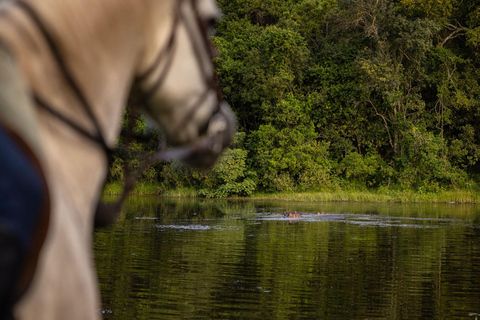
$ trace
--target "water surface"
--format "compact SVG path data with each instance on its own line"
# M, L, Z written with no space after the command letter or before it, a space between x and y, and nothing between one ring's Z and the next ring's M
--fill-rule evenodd
M475 319L468 314L480 312L480 206L466 205L407 205L348 203L303 203L260 201L206 201L145 197L130 199L120 220L113 228L97 232L95 236L95 256L102 294L104 319L395 319ZM296 210L304 212L300 218L285 219L282 212Z

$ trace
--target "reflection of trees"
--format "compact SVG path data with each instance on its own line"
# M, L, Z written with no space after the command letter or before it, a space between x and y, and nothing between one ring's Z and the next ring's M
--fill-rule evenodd
M463 224L445 222L441 228L428 228L427 224L418 222L418 228L392 226L374 227L360 227L349 223L330 221L289 224L284 219L260 221L254 218L253 211L281 212L287 205L306 212L313 210L289 203L259 203L232 201L201 201L148 198L140 198L129 202L122 219L113 229L97 232L95 242L97 265L105 307L114 311L115 319L176 319L180 318L279 319L312 318L323 319L387 318L392 319L423 318L451 318L459 315L459 311L474 312L480 298L478 290L480 262L480 231ZM433 216L445 217L449 214L439 210L435 213L421 207L405 207L396 216L412 217ZM202 230L160 228L160 226L177 225L203 225L211 228ZM390 208L368 207L369 212L375 211L380 215L394 215ZM243 219L242 212L248 213Z

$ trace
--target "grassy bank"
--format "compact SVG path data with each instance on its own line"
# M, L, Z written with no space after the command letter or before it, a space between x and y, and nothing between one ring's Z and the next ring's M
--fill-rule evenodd
M441 191L434 193L420 193L410 190L395 190L384 189L380 190L331 191L317 192L296 192L274 193L256 193L248 199L264 199L313 202L316 201L350 201L367 202L400 203L480 203L480 193L469 190L455 190ZM196 189L182 188L171 190L164 190L157 185L140 182L131 194L140 195L159 195L175 197L197 197L198 193ZM122 186L120 183L108 183L104 189L104 195L114 195L121 194Z
M419 194L413 191L391 191L387 192L369 191L346 191L324 192L279 193L271 194L256 194L254 198L276 199L302 201L349 201L368 202L401 203L480 203L480 195L471 191L458 191L443 191L436 193Z

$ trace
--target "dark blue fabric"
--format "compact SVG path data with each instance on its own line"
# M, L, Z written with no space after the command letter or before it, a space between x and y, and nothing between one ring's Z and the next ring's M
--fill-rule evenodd
M4 230L17 237L20 244L23 248L28 248L31 243L34 229L41 211L44 194L41 178L26 155L16 144L7 133L0 124L0 230Z

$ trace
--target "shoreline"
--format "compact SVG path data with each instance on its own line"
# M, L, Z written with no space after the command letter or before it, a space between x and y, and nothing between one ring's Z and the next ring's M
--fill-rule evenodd
M259 200L273 200L307 202L362 202L385 203L426 203L465 204L480 204L480 193L470 190L445 190L434 193L419 193L412 190L396 190L384 189L382 190L351 190L329 191L301 192L265 193L258 192L249 197L212 198L213 199ZM132 196L163 196L167 197L202 198L198 196L198 191L190 188L181 188L173 190L164 190L158 185L140 182L131 193ZM106 184L102 193L103 196L111 196L120 195L122 190L122 185L117 182Z

